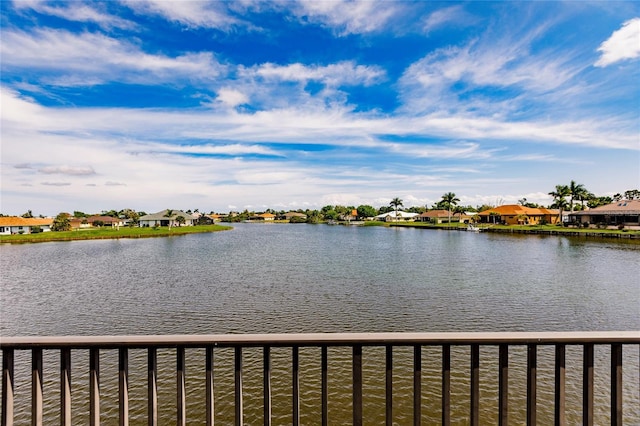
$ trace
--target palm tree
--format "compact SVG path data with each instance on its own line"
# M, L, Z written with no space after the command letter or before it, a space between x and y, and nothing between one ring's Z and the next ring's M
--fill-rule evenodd
M403 206L403 201L399 198L395 197L390 203L390 206L393 206L395 211L395 219L397 222L398 216L398 208L399 206Z
M461 200L457 198L455 193L449 192L445 193L442 197L442 202L447 206L448 214L448 221L450 224L451 220L451 210L452 206L455 206Z
M576 198L581 202L581 210L585 210L584 209L585 202L597 197L594 194L585 189L583 189L583 190L579 192Z
M462 206L457 206L453 209L452 210L453 216L458 215L459 217L459 218L458 222L461 223L462 221L462 215L466 213L466 211L464 207Z
M570 200L569 203L569 210L573 212L573 205L574 199L578 199L582 193L586 191L586 189L583 184L578 184L573 180L571 180L569 187L568 185L569 191Z
M559 208L559 221L562 225L562 219L563 209L567 206L567 202L565 198L570 195L570 188L565 185L556 185L555 190L547 194L553 197L554 201L552 205L553 208Z
M172 221L171 218L173 215L173 210L169 209L167 209L166 212L163 217L165 217L169 218L169 230L171 230Z

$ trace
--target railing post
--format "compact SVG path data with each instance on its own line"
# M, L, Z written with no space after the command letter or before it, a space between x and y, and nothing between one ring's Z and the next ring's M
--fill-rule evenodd
M242 379L242 346L235 346L235 371L234 375L235 381L235 426L243 426L243 402Z
M537 344L529 344L527 347L527 426L536 426L537 396Z
M292 422L293 426L298 426L300 421L300 417L299 406L300 402L299 395L299 350L298 346L293 346L292 349Z
M61 426L71 426L71 350L68 348L62 348L61 351L60 374L60 422Z
M118 362L119 370L119 385L119 426L128 426L129 422L129 412L128 389L128 349L123 347L119 348Z
M451 346L448 344L443 344L442 347L442 402L442 425L446 426L450 425L450 402L451 390L450 386L451 354Z
M90 426L100 426L100 379L99 348L91 348L89 355L89 362L90 378L89 382L90 402Z
M470 426L479 426L479 344L472 344L470 350L471 348L470 383Z
M271 426L272 408L272 401L271 378L271 365L270 346L264 346L263 351L263 422L265 426Z
M179 426L186 426L186 399L185 378L186 374L185 369L186 368L185 361L185 346L178 346L176 349L176 384L177 388L176 403L176 424Z
M322 426L328 426L328 350L327 346L322 345L321 350L321 422Z
M508 350L508 344L500 344L499 347L499 416L499 426L508 426Z
M583 370L583 426L593 426L593 398L594 374L593 370L594 362L594 346L591 342L584 344L584 354L583 361L584 365Z
M352 372L353 413L353 426L362 426L363 419L362 390L362 344L355 344L353 347Z
M385 395L386 405L385 414L386 426L392 426L393 422L393 345L386 345L385 352Z
M2 397L2 426L12 426L14 422L14 350L12 349L3 348L3 360Z
M158 422L158 407L157 378L157 349L154 347L149 347L147 354L147 406L148 426L157 426Z
M620 426L623 424L623 415L622 393L623 389L622 384L622 364L623 360L622 351L622 344L612 344L611 347L611 425Z
M42 425L43 419L43 354L41 348L34 348L32 351L32 408L31 412L32 418L31 422L33 426Z
M205 350L205 360L206 382L206 426L213 426L215 421L214 386L214 361L213 346L207 346Z
M422 370L422 347L419 345L414 345L414 357L413 380L413 422L414 426L420 426L421 422L421 407L422 403L421 399L421 390L422 386L421 382Z
M566 352L566 348L565 344L556 344L555 349L555 395L554 412L555 410L554 421L555 426L565 426L566 423L565 418L565 372Z

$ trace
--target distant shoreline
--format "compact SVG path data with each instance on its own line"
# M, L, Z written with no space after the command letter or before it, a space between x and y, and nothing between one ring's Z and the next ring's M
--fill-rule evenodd
M122 227L118 229L106 228L95 230L57 232L53 231L34 234L12 235L0 235L0 244L20 244L49 242L119 239L131 239L169 237L191 234L216 232L234 229L233 226L223 225L202 225L198 226L173 227L170 229L165 227L159 228ZM634 240L640 240L640 230L629 230L581 228L567 228L555 226L490 225L481 227L480 232L489 232L494 233L580 237ZM452 231L467 231L467 225L452 225L442 224L438 225L416 222L397 223L379 222L365 222L364 226L405 227ZM346 222L339 225L354 225Z

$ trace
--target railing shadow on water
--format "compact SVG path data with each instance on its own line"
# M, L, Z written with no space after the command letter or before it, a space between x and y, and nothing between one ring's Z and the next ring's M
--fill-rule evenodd
M640 424L640 332L581 332L577 333L381 333L177 336L27 337L1 337L3 371L2 424L214 424L506 424Z

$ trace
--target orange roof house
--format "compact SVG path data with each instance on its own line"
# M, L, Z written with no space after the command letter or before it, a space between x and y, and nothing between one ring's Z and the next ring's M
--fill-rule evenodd
M543 223L554 224L558 223L559 219L559 214L557 210L552 210L544 208L533 208L520 205L503 205L478 213L481 223L501 223L509 225L535 225Z
M266 212L267 213L263 213L255 215L250 217L250 220L267 221L274 221L276 216L273 214Z
M49 231L53 223L53 218L26 218L20 217L8 216L6 217L0 217L0 234L4 235L17 234L27 234L31 233L31 228L38 226L43 231Z

